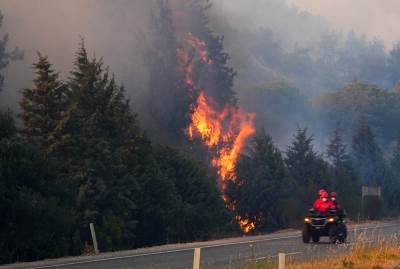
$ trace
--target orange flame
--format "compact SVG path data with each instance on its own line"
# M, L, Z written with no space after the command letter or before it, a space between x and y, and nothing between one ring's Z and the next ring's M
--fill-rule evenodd
M242 216L236 216L236 220L239 224L241 228L244 233L248 233L253 230L255 229L255 222L251 222L249 219L241 217Z
M214 156L212 160L212 165L217 168L220 180L219 184L225 201L228 202L224 192L226 188L227 181L236 179L235 170L235 165L248 137L255 133L254 122L255 114L246 112L234 106L225 106L220 112L212 107L213 101L210 97L206 97L205 91L199 87L200 92L193 109L191 117L191 123L186 130L188 135L192 140L196 136L200 137L203 142ZM185 75L184 80L188 87L194 88L193 72L192 63L193 58L197 56L200 61L208 65L212 65L213 63L208 54L205 42L190 33L186 35L186 43L192 50L191 52L183 48L177 49L177 55L179 59L180 69ZM238 215L235 219L238 222L244 233L247 233L255 228L255 223Z

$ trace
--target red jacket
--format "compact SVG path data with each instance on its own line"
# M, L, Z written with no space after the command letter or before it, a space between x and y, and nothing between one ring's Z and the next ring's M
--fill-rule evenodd
M327 212L328 209L330 209L330 205L331 206L329 202L327 201L322 200L324 199L318 198L314 203L313 207L314 209L319 211L322 212Z
M333 202L330 198L327 202L329 206L329 209L336 210L336 206L334 202Z

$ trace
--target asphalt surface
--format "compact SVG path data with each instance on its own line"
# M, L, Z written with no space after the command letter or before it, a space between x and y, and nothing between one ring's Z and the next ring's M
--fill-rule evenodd
M257 262L264 261L276 261L276 257L279 252L286 253L289 260L306 260L346 252L352 244L373 244L381 240L392 239L400 234L400 220L392 221L354 225L349 226L348 244L335 245L329 244L327 238L322 238L320 243L302 244L300 231L290 231L258 236L247 236L206 242L170 245L126 251L100 254L96 256L74 257L29 263L23 263L1 266L0 269L18 269L27 268L42 269L49 268L72 269L83 268L96 269L100 268L115 269L177 269L192 268L193 258L193 249L201 246L201 260L202 268L212 269L217 268L230 268L231 264L234 269L238 264L253 260Z

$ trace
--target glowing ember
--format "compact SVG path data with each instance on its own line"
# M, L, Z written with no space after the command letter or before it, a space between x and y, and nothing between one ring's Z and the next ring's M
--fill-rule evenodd
M234 106L226 106L221 111L214 108L212 99L206 96L205 92L199 87L195 88L195 83L193 79L193 72L192 61L196 56L203 64L212 65L213 63L208 54L205 42L189 33L185 38L187 45L190 49L181 48L177 49L177 55L179 59L180 67L180 71L184 73L184 81L189 87L200 91L196 103L192 108L191 123L187 129L187 133L190 138L200 137L203 142L214 156L212 160L212 165L217 168L220 180L219 184L225 201L229 203L224 193L227 181L236 179L235 170L235 165L248 137L255 133L254 122L255 115L252 113L247 113ZM238 222L244 233L248 233L255 228L255 223L238 215L235 219ZM232 202L232 207L228 205L229 208L235 208Z

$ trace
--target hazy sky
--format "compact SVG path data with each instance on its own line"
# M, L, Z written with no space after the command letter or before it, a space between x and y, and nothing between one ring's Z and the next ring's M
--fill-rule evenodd
M323 16L337 28L345 31L354 30L357 32L364 32L370 37L379 36L385 41L386 46L390 47L393 43L400 39L400 0L287 0L288 2L297 6L298 8L306 10L315 15Z

